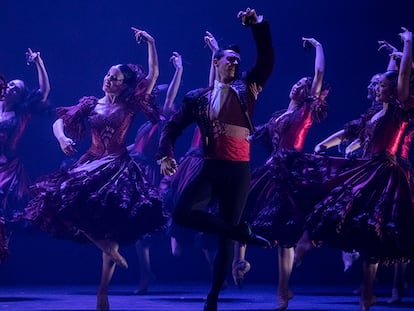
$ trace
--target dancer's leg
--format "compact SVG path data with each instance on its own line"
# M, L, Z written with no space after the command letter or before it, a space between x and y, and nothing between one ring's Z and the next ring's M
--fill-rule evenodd
M114 262L111 257L104 252L102 252L102 267L101 280L98 288L97 297L97 311L109 311L108 292L109 284L112 278L116 266Z
M279 276L278 280L277 299L277 306L276 310L285 310L288 305L288 300L292 298L293 296L292 292L289 289L289 282L291 274L293 268L294 252L294 247L287 248L279 246L278 251L278 268Z

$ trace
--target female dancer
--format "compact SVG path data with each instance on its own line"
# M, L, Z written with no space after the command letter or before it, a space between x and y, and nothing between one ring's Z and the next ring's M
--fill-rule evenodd
M91 129L92 145L73 166L45 176L32 186L35 196L29 203L23 216L37 224L40 228L57 237L72 239L79 241L92 241L102 252L102 274L97 299L97 310L109 310L108 295L108 286L115 269L115 264L127 268L127 261L118 253L119 244L132 243L145 233L153 232L163 227L166 221L157 190L149 184L141 170L128 154L125 142L127 132L136 113L140 110L154 123L158 122L159 114L153 102L152 90L158 76L158 64L155 41L147 32L133 27L137 43L143 38L147 42L149 73L145 76L139 66L127 65L113 65L103 79L104 97L98 98L92 96L81 98L76 106L57 108L58 118L54 124L53 131L63 152L69 155L76 151L74 140L68 136L80 138L84 131L84 123L88 122Z
M47 100L50 90L49 78L43 61L39 52L34 52L29 48L26 53L27 65L35 64L37 70L39 87L37 89L30 91L22 80L11 80L5 85L6 80L2 77L0 85L0 181L0 228L1 242L0 261L6 259L8 252L8 236L10 233L10 225L15 222L15 218L21 213L28 199L27 177L21 160L21 156L18 152L18 145L32 116L44 110L47 105Z
M358 138L362 130L373 115L382 109L382 103L376 102L376 89L382 74L378 73L373 75L367 87L367 98L371 103L371 105L366 112L357 119L346 123L343 129L339 130L322 141L315 146L314 151L316 154L320 154L333 147L338 146L343 155L348 158L358 158L362 156L362 154ZM389 61L386 71L397 70L397 57L395 53L399 51L398 50L385 41L377 41L380 45L378 51L384 48L392 55L389 59ZM355 251L349 252L342 251L342 258L344 265L344 272L348 271L352 265L359 257L359 253ZM355 291L359 293L359 289Z
M178 199L183 191L187 186L201 171L204 160L204 155L202 147L200 130L197 126L194 131L190 146L187 152L180 160L176 173L172 176L165 176L162 182L162 186L165 191L165 205L168 210L173 211ZM210 271L213 271L213 264L216 248L214 244L216 237L210 234L198 232L172 223L169 229L172 256L178 257L182 255L184 245L198 243L209 266ZM210 65L209 80L209 86L213 86L214 82L215 72L213 61L215 52L219 49L217 41L211 32L206 31L204 38L205 45L212 51L212 57ZM216 208L216 202L212 202L209 208L215 212ZM226 283L222 287L226 287Z
M315 62L315 72L313 78L303 77L292 87L288 109L282 113L275 113L269 121L255 132L252 140L259 140L266 141L272 150L271 156L264 165L253 172L246 212L246 217L252 221L254 229L267 238L278 243L279 269L279 277L277 299L277 310L285 310L292 295L288 287L293 261L293 248L301 233L300 226L307 211L310 206L306 205L297 198L291 181L298 177L290 172L300 172L305 162L301 152L308 132L313 123L323 120L326 116L326 104L325 100L329 89L323 85L323 79L325 68L324 53L322 45L313 38L302 38L305 45L309 44L316 49ZM233 275L236 282L241 282L245 264L243 247L240 246L240 257L233 265Z
M160 174L158 165L155 160L155 154L159 139L160 133L165 122L164 121L170 117L175 110L174 103L181 82L183 70L182 59L181 55L174 51L170 59L175 69L174 75L168 87L164 104L161 110L162 120L154 124L150 121L145 122L138 130L134 144L128 147L130 154L144 172L147 178L152 185L159 188L162 175ZM138 288L134 293L140 295L147 293L150 283L155 279L151 268L150 253L151 235L146 235L141 239L137 240L135 244L137 254L139 262L140 276L140 282ZM165 190L160 189L162 193Z
M404 262L414 257L414 243L412 239L414 232L413 197L410 185L410 176L396 159L398 148L405 138L407 125L411 117L410 111L414 106L414 102L410 89L410 80L412 57L412 33L402 27L401 39L404 43L400 68L399 72L392 71L382 74L376 93L377 101L383 103L383 108L372 116L361 133L360 140L363 152L362 160L349 160L355 164L328 182L338 185L326 197L317 204L314 211L307 220L305 231L297 245L295 255L300 259L306 251L312 247L312 240L325 242L346 250L358 250L364 260L363 279L361 293L360 310L366 311L376 302L373 293L373 283L379 262L387 263Z
M382 103L376 102L376 87L382 74L375 74L371 79L368 89L368 94L367 98L371 100L372 104L368 111L358 119L347 123L343 129L331 135L315 146L315 154L340 144L344 145L343 149L345 156L354 158L362 156L359 139L358 138L365 125L372 117L376 113L382 109ZM386 302L393 304L401 302L402 297L405 290L406 284L405 278L407 263L404 262L394 263L394 272L392 293L390 299ZM397 159L404 169L408 171L413 169L409 159L409 154L411 147L414 134L414 120L411 120L407 127L406 132L397 153ZM398 49L387 42L381 39L378 50L385 49L390 55L390 59L388 64L387 71L398 70L397 59L401 59L402 53ZM342 251L342 257L344 264L344 271L349 270L354 261L358 259L360 255L357 251L347 252ZM414 181L413 179L414 173L409 172L411 183L411 189L414 189ZM354 291L360 293L360 288Z

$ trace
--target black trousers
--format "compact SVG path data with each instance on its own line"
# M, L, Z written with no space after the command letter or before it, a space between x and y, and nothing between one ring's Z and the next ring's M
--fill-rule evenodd
M232 261L233 249L233 227L239 223L246 203L250 181L250 167L249 162L208 159L204 161L203 167L200 173L187 187L181 195L173 212L173 219L177 224L191 228L198 231L214 233L219 235L217 252L214 264L212 289L209 294L210 299L214 299L218 298L220 290ZM216 200L218 204L218 214L209 213L206 209L209 204L212 200Z

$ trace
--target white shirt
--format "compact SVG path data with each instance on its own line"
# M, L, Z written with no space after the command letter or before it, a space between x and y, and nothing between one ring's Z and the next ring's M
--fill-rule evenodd
M210 112L210 119L215 119L217 118L224 103L228 94L230 86L227 84L214 80L214 87L211 93Z

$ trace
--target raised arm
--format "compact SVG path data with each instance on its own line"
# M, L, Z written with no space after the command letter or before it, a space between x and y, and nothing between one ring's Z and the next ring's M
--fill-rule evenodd
M181 81L183 70L182 59L181 55L177 52L173 52L173 54L170 59L175 69L175 72L171 81L168 87L166 97L163 108L163 114L168 115L175 111L174 107L174 103Z
M319 97L321 91L325 69L325 59L324 52L322 44L313 38L308 38L302 37L304 47L310 44L312 46L315 48L315 67L313 80L311 88L311 96Z
M39 90L42 95L42 96L41 100L43 104L47 99L50 92L50 84L48 75L43 61L40 55L40 52L33 52L29 47L26 53L26 57L28 64L33 63L36 65L37 73L38 71L38 76Z
M386 41L385 40L382 40L378 41L379 46L378 51L382 50L382 49L389 53L390 59L389 57L389 62L387 67L387 71L389 71L398 70L397 59L401 58L402 54L399 53L397 48L392 45Z
M213 87L214 83L215 76L214 57L215 53L219 48L218 43L214 36L208 31L206 31L206 35L204 37L204 41L206 44L210 49L212 53L210 66L209 77L209 81L208 85Z
M256 63L245 79L250 83L255 81L258 87L263 87L273 71L274 63L274 52L269 24L264 20L262 15L257 15L254 9L247 8L246 11L240 11L237 15L243 25L250 27L252 31L256 46L257 54L256 59Z
M402 55L399 73L398 78L397 90L398 94L398 98L399 100L405 108L412 108L413 104L412 101L408 101L409 97L409 84L411 72L412 58L412 32L408 31L408 29L402 27L400 28L404 31L399 34L403 42L403 46ZM407 107L408 104L411 107Z
M388 71L398 70L398 60L401 61L402 55L403 53L400 51L395 47L388 43L387 41L382 40L377 42L380 44L378 51L382 49L385 49L389 54L390 58L387 70ZM411 63L411 68L414 69L414 62Z
M139 44L143 41L147 42L148 50L148 73L146 78L149 82L148 87L146 93L149 94L151 93L154 87L159 75L159 70L158 57L155 43L155 39L149 34L145 31L134 27L130 27L134 32L135 37L138 44Z

